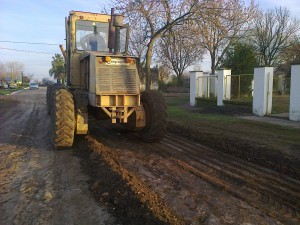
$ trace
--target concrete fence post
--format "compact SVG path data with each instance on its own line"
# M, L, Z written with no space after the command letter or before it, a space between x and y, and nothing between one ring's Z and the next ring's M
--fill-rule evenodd
M198 97L201 93L202 95L202 79L199 79L199 77L203 76L203 72L201 71L190 71L190 104L191 106L195 106L196 104L196 97Z
M291 70L291 77L290 96L290 102L289 119L293 121L300 121L300 99L299 101L300 95L300 65L292 65Z
M262 116L269 114L271 114L272 108L272 103L273 81L273 67L262 67L258 68L254 68L254 83L253 104L253 112L255 115Z
M217 76L218 80L217 103L218 106L222 106L224 105L223 100L226 99L230 99L231 95L230 92L231 94L231 70L229 69L224 69L222 70L218 70L217 72Z

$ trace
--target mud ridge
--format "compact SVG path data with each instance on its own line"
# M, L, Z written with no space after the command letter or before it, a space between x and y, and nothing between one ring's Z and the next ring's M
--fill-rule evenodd
M142 182L134 172L128 170L122 166L117 155L110 149L96 140L92 136L88 136L82 141L82 145L88 144L86 148L78 148L88 152L88 157L85 161L84 169L90 176L91 180L89 181L90 189L97 201L101 201L121 220L122 224L134 225L147 224L152 225L150 224L166 225L168 224L181 225L187 222L177 217L173 211L162 201L157 193L147 187L147 185Z

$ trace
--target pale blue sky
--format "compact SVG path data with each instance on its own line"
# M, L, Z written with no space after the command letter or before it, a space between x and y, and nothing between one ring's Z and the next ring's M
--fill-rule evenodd
M34 79L40 79L50 77L48 72L51 67L52 56L56 53L61 53L58 44L62 44L65 45L65 18L71 10L95 12L100 12L107 1L101 0L60 0L62 1L54 0L0 0L0 61L4 63L10 61L17 61L24 64L24 74L34 74ZM57 45L39 45L2 42L4 41L41 43L52 43ZM3 49L3 48L49 53L53 54L42 54L17 51Z
M34 79L40 79L49 77L48 72L51 66L52 56L56 53L60 53L59 44L65 44L65 18L71 10L95 12L100 12L103 7L110 8L107 4L108 0L59 0L0 0L0 61L4 63L10 61L18 61L25 65L24 74L34 74ZM299 0L256 0L262 8L272 8L283 4L292 12L293 16L300 18L300 7ZM23 42L58 44L57 45L43 45L21 44L4 42L2 41ZM43 54L15 51L6 49L14 49L48 53L52 54ZM205 59L202 65L204 71L209 71L209 65Z

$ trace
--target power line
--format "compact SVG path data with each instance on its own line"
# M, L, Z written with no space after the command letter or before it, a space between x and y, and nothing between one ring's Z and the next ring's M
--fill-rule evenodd
M44 52L36 51L24 50L16 49L6 48L0 47L0 49L8 50L13 51L24 52L29 53L44 54L49 54L54 55L57 53L52 53Z
M56 46L60 44L50 43L40 43L36 42L38 43L32 42L24 42L10 41L1 41L0 39L0 42L10 43L23 44L27 44L42 45L55 45Z

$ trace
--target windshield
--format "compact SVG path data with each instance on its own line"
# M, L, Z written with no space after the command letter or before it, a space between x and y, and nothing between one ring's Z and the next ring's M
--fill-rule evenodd
M100 51L108 51L108 38L109 24L107 23L88 21L77 20L76 23L76 48L79 50Z

